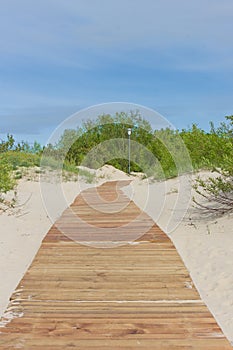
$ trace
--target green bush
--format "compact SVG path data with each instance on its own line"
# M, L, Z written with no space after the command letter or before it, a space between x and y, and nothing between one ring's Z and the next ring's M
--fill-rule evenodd
M67 171L68 172L75 173L73 174L78 174L79 172L79 170L75 164L71 162L72 163L68 162L64 162L63 166L63 170Z
M178 132L170 129L160 130L153 131L148 121L144 120L137 112L128 114L124 113L119 113L114 116L106 115L101 115L95 120L89 120L82 125L82 127L76 130L70 129L65 130L58 144L54 146L50 145L47 148L50 154L55 158L64 155L67 163L78 165L83 165L87 167L98 168L104 164L109 164L123 171L128 172L128 135L127 130L130 126L132 130L131 139L131 152L134 157L131 161L131 172L144 172L149 176L153 176L158 179L174 177L181 173L187 172L191 171L189 156L184 144ZM104 145L107 140L119 140L114 143ZM97 146L102 144L101 148ZM136 147L140 145L143 147Z
M19 167L27 167L39 166L40 164L40 156L36 154L21 152L22 151L17 151L11 150L13 151L8 151L0 154L0 160L6 160L8 164L9 164L12 166L13 170L15 170Z
M206 202L203 204L194 199L197 205L209 213L221 214L233 212L233 116L229 116L225 118L231 123L222 123L219 128L215 130L213 126L209 137L211 141L208 145L209 150L206 149L206 153L205 160L209 162L209 167L219 174L217 177L210 177L204 181L199 177L196 180L194 187L198 194L205 198Z
M131 126L132 130L131 140L135 141L144 146L153 153L155 160L154 165L150 164L156 178L167 178L174 177L183 173L192 172L193 170L207 169L211 170L215 168L227 169L233 171L232 163L233 157L233 117L226 117L227 121L220 124L220 127L215 129L213 123L210 123L210 131L206 132L194 124L190 129L179 131L168 128L153 131L149 123L141 118L138 114L127 115L123 113L112 117L107 115L98 117L96 121L90 121L82 128L83 132L78 130L76 134L76 140L68 150L67 155L67 159L71 159L78 165L80 164L91 149L100 143L113 138L127 138L127 128ZM145 161L145 154L137 154L138 164L132 162L131 167L131 171L141 171ZM112 165L124 171L127 171L127 164L126 160L116 158L107 163ZM70 140L74 134L74 130L69 130L64 136L63 143L65 143L65 137ZM115 150L110 150L110 154L115 154ZM95 156L91 163L95 165ZM119 120L123 121L123 124L119 124ZM106 122L111 124L100 124Z
M225 157L232 157L232 143L230 138L225 134L220 133L212 128L211 132L206 132L198 127L194 124L190 130L182 130L181 135L187 148L188 148L193 165L194 169L198 170L201 169L211 169L214 167L218 167L223 168L225 165Z
M167 128L154 131L150 125L137 111L128 113L121 112L114 115L100 115L94 120L88 120L79 128L75 130L71 129L65 130L59 141L55 146L50 144L43 148L36 141L32 148L26 141L16 144L12 135L7 135L6 141L0 142L0 160L2 164L2 181L9 183L11 170L15 170L21 167L43 166L52 170L61 169L75 174L79 172L77 166L82 165L89 167L98 168L105 164L110 164L123 171L128 172L128 140L127 128L132 128L131 141L131 147L132 155L130 167L132 172L145 172L147 176L153 176L158 179L169 178L194 170L207 169L220 169L226 180L232 179L233 173L233 116L227 116L225 121L217 128L211 123L210 131L206 132L193 123L191 128L180 131ZM119 140L110 147L108 143L104 141ZM149 151L152 156L148 155L145 150ZM145 147L138 148L137 144ZM42 150L43 154L41 159Z
M91 183L90 184L94 182L95 178L95 174L88 171L89 170L83 169L79 169L78 171L80 176L84 177L87 183Z
M35 154L27 153L20 151L11 150L5 151L0 153L0 192L4 193L12 189L15 184L15 180L22 179L22 172L16 172L13 176L13 171L21 167L27 167L39 166L40 162L40 157Z
M0 193L5 193L10 190L14 188L15 183L13 179L12 172L12 166L4 159L0 159Z

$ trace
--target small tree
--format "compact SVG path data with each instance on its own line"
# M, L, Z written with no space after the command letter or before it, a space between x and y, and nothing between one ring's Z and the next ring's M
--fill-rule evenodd
M0 144L0 153L5 152L6 152L13 149L14 147L15 141L12 135L8 134L7 135L7 140L5 141L1 141Z

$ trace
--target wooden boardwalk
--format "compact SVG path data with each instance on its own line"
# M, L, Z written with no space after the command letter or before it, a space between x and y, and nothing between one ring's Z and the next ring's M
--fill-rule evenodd
M232 348L206 306L202 301L182 261L170 239L153 223L151 218L139 210L134 203L130 202L120 189L124 182L108 182L97 189L88 189L78 196L70 208L65 211L57 223L67 235L61 233L54 225L47 234L32 264L12 296L8 308L0 326L0 349L55 350L71 349L84 350L131 350L135 349L156 350L194 349L199 350L231 350ZM107 245L113 240L117 246L117 236L120 242L132 242L109 249L99 249L92 246ZM133 233L148 226L149 231L133 242ZM79 245L75 240L84 243Z

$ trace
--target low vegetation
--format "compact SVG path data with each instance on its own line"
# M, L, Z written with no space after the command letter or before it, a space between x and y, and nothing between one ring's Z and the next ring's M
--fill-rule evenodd
M12 166L3 158L4 159L0 159L0 192L5 193L12 189L14 186L15 182L12 175Z
M228 124L222 123L221 127L214 132L219 138L224 139L225 142L216 154L216 157L220 157L219 162L215 167L215 162L212 166L212 170L215 172L215 176L210 177L205 181L199 177L196 181L194 188L195 188L197 193L202 196L206 200L204 204L199 202L196 202L198 206L204 209L204 213L206 212L210 213L221 214L229 213L233 212L233 116L227 116L226 118L229 123Z
M62 167L67 177L68 173L78 174L80 165L96 169L105 164L109 164L128 173L128 128L132 128L131 141L131 152L132 156L130 166L132 172L143 172L158 179L169 178L188 172L204 169L218 172L219 176L205 180L197 179L195 186L197 192L204 196L211 204L208 209L213 210L232 211L233 205L233 116L228 116L225 121L217 128L210 122L210 130L206 132L194 124L191 128L179 131L168 128L157 130L153 130L149 122L142 118L138 112L127 113L118 113L114 115L101 115L95 120L86 120L81 127L75 130L65 130L57 145L48 144L45 148L36 142L31 147L27 142L16 143L12 135L7 135L6 141L0 141L0 193L6 192L13 188L16 180L22 177L21 168L39 167L41 163L41 155L43 160L42 165L54 170ZM94 175L89 173L86 177L89 182L93 181ZM215 208L212 202L219 203Z

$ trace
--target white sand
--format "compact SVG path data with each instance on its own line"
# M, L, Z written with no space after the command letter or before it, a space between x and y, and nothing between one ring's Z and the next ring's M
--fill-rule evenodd
M23 180L20 180L17 190L18 194L18 200L15 208L9 210L5 213L1 213L0 218L0 279L2 282L0 289L0 315L8 304L8 300L14 290L27 270L39 248L42 240L52 224L45 211L40 192L40 186L39 182ZM67 190L67 194L70 194L70 203L76 195L72 191L73 183L69 182L65 184Z
M182 181L183 177L169 180L164 183L149 184L149 189L150 195L147 204L142 200L143 195L147 190L148 185L146 181L134 181L132 185L134 194L133 199L137 205L150 215L154 220L171 238L190 273L193 280L202 298L216 319L226 336L233 345L233 215L215 219L208 219L199 215L194 211L192 197L196 193L193 189L191 195L186 181ZM191 199L183 220L179 222L182 204L174 212L174 206L180 194L179 185L186 184L187 193L184 199L184 210L189 198ZM176 220L179 224L177 228L171 232L167 230L167 223L174 215L173 226ZM164 193L164 187L166 188L165 195L164 206L160 212L159 205L161 198L160 193ZM203 178L214 175L202 171L199 175ZM189 181L193 182L197 175L191 178L187 177Z
M15 208L8 210L4 213L0 211L0 279L2 282L0 289L0 316L3 314L9 302L10 297L30 265L38 250L44 237L52 225L52 221L48 215L42 200L41 192L41 188L38 175L32 174L18 181L17 192L17 202ZM97 183L88 184L82 178L77 181L62 182L61 186L66 200L58 202L54 202L54 210L53 217L58 218L65 209L70 205L81 190L104 182L107 180L129 179L128 175L113 168L107 166L97 171ZM52 185L47 188L52 191ZM12 198L11 192L8 197Z
M98 184L107 180L132 179L132 184L123 190L159 224L162 229L169 234L189 271L196 286L200 293L202 298L211 310L228 339L233 343L233 228L233 217L226 217L216 220L208 221L203 219L195 221L189 219L192 214L192 206L190 188L192 178L186 176L159 183L150 183L146 180L139 180L139 177L131 177L109 166L97 171ZM17 188L18 196L17 207L0 215L0 279L2 283L0 290L0 315L2 315L7 306L10 296L27 270L40 246L42 240L52 223L48 216L43 204L40 191L40 185L38 181L29 181L21 179ZM61 184L67 200L57 210L57 217L71 203L81 190L90 185L81 180L78 184L74 181ZM189 208L183 220L179 222L188 207Z

